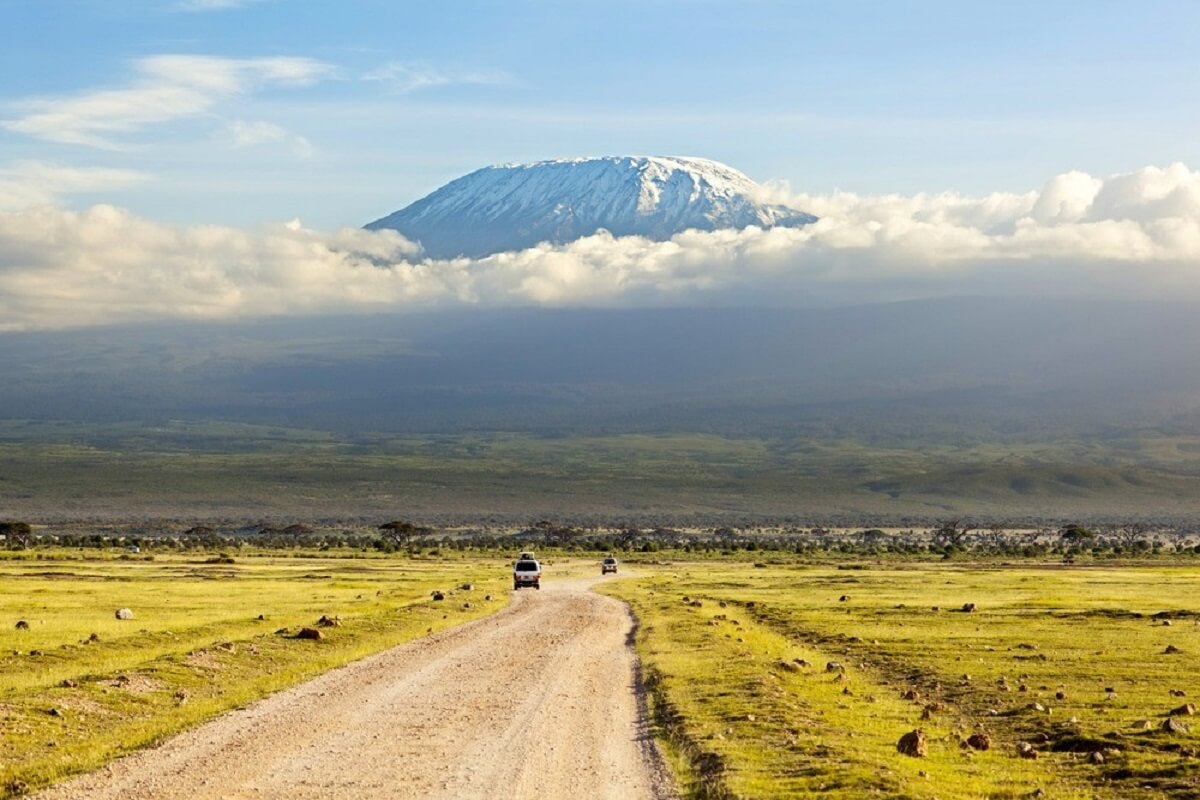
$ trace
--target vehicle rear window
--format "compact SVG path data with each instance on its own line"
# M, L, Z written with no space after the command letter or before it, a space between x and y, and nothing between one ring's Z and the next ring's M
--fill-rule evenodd
M606 564L614 564L616 563L615 559L611 558L608 558L604 560L605 565Z
M516 563L515 567L516 571L525 572L534 571L538 571L538 565L536 562L528 561L521 561Z

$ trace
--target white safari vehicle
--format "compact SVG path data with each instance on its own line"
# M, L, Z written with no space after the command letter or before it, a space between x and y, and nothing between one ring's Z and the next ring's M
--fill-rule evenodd
M541 566L532 553L525 552L514 562L513 575L513 590L518 590L524 587L531 587L540 590Z
M601 563L601 567L602 575L610 573L616 574L618 566L617 560L611 556L606 556Z

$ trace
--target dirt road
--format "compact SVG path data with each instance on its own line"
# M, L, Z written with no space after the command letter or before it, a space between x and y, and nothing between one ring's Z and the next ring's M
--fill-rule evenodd
M646 731L635 687L634 659L627 642L633 621L623 604L587 591L592 579L555 582L551 574L543 591L521 590L510 608L489 617L368 658L234 712L40 795L43 800L138 800L142 798L489 798L673 798L675 793Z

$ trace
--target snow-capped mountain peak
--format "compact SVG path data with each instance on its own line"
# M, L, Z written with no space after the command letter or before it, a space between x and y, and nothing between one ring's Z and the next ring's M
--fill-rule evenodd
M403 209L367 225L368 229L393 229L418 242L431 257L476 256L530 247L542 242L562 244L605 229L616 236L637 235L661 241L687 229L710 230L747 227L798 226L816 221L814 216L783 205L762 202L763 189L744 174L720 162L699 158L669 157L610 157L561 159L485 167L453 181Z

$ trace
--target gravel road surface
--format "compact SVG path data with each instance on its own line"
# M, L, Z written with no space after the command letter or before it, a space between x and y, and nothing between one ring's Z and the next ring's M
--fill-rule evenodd
M675 791L647 730L629 642L633 619L625 605L587 590L596 579L555 581L549 573L543 591L520 590L509 608L488 617L367 658L228 714L39 795L44 800L139 800L143 798L455 798L537 797L543 800L675 798Z

